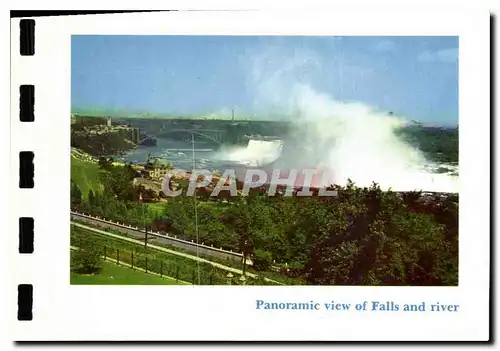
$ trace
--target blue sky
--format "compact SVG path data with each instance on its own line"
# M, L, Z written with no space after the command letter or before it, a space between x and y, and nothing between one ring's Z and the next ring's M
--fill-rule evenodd
M181 115L194 115L235 109L240 114L250 114L256 111L256 95L262 82L277 71L284 72L283 86L301 81L339 101L357 101L425 123L458 125L458 37L288 37L194 36L72 36L72 109L95 109Z

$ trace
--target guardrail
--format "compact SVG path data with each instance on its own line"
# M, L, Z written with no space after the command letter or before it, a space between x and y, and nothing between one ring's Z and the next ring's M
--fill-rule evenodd
M213 255L233 259L240 261L243 259L243 254L238 252L233 251L197 243L181 239L171 235L152 231L147 231L148 235L158 237L168 241L175 246L187 249L191 251L195 251L198 249L209 255ZM144 235L144 228L137 227L118 222L111 221L103 218L75 211L71 211L70 213L72 217L81 218L98 222L123 229L140 233ZM247 257L247 265L252 265L251 261ZM181 245L174 245L179 244Z

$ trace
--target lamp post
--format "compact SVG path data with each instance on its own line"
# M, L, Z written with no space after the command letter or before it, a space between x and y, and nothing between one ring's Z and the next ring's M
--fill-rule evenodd
M245 275L246 267L247 251L247 245L248 241L246 240L244 241L243 254L243 276Z
M145 232L145 241L144 246L146 252L147 249L147 244L148 234L146 225L145 220L145 206L146 205L142 204L143 223L143 224Z
M229 272L227 275L228 281L228 285L232 285L232 281L231 280L233 277L232 273Z
M239 280L240 280L241 284L241 285L245 285L246 283L246 279L244 275L242 275Z

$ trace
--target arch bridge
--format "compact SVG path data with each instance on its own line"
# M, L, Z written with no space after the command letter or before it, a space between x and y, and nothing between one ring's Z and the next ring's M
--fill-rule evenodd
M161 136L185 134L190 134L196 136L198 136L211 141L218 144L222 144L226 139L226 133L224 130L208 129L185 129L187 128L170 129L165 125L158 131L157 136Z

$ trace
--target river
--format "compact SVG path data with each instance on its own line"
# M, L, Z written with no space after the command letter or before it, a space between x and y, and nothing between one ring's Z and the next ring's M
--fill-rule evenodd
M173 164L175 168L190 169L193 167L193 144L189 142L163 138L157 138L156 146L140 146L127 152L123 155L114 157L117 160L134 163L144 163L148 160L148 156L161 158L166 160ZM195 140L194 147L194 157L196 168L202 168L215 169L221 164L217 162L217 156L218 151L217 146L210 142L198 141Z

